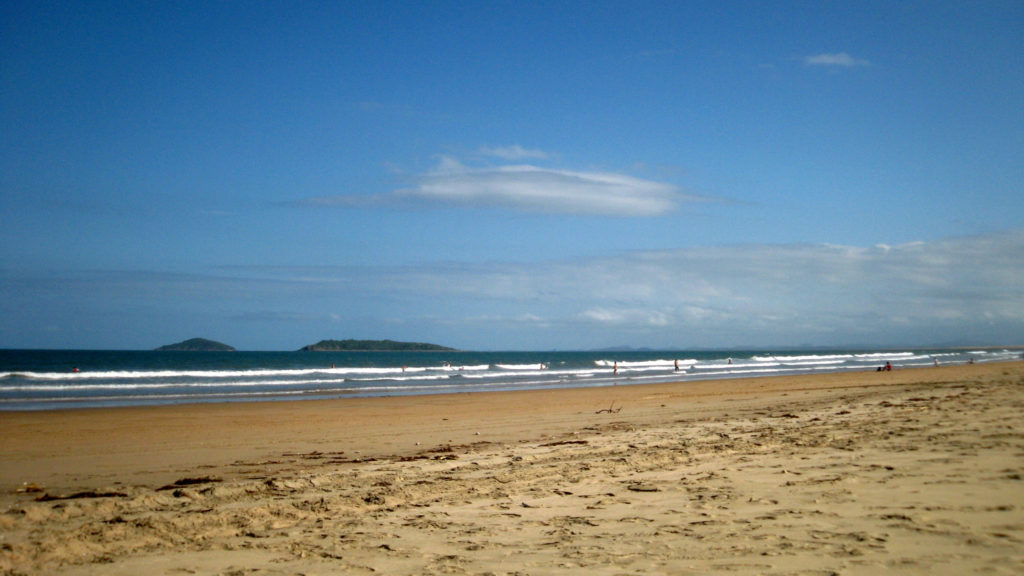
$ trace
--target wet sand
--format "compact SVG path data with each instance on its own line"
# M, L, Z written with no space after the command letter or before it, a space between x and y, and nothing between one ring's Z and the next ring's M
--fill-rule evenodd
M875 574L886 569L901 574L1024 573L1024 362L920 369L581 389L320 401L200 405L0 414L0 574L556 574L585 571L592 574Z

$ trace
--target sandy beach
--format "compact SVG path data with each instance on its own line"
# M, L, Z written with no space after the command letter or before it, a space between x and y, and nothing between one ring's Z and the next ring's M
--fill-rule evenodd
M579 389L320 401L214 404L0 414L0 574L283 574L880 574L1019 574L1024 572L1024 362L904 370Z

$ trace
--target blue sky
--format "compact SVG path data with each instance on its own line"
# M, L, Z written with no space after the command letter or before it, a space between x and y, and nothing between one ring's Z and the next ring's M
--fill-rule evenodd
M295 349L324 338L382 338L434 342L465 349L583 349L621 345L669 348L745 346L999 344L1024 342L1024 3L1009 2L167 2L14 2L0 6L0 347L146 349L200 335L244 349Z

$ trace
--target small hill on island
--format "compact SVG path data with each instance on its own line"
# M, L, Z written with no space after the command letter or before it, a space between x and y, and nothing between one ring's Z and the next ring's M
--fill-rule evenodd
M235 351L235 348L219 342L201 338L192 338L179 343L166 345L155 349L155 351Z
M358 340L349 339L345 340L323 340L315 344L305 346L299 351L455 351L455 349L433 344L423 343L400 342L389 340Z

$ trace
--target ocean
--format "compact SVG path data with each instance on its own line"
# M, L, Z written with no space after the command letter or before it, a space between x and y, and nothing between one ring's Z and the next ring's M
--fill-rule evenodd
M209 352L0 350L0 411L57 409L244 401L273 401L303 399L411 395L530 389L588 387L701 380L793 374L807 374L874 370L888 362L897 368L1020 359L1020 351L998 350L909 349L905 350L756 351L496 352Z

